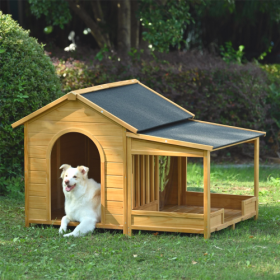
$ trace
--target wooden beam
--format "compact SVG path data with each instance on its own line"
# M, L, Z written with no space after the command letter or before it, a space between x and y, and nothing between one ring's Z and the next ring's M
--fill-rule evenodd
M254 195L256 198L256 215L254 219L257 220L258 218L258 205L259 187L259 138L257 138L254 142Z
M127 146L126 150L127 160L126 158L127 166L127 183L126 188L127 186L127 220L127 235L130 236L131 236L132 232L131 225L131 219L132 201L132 192L133 188L132 177L132 164L131 145L131 138L128 138L126 142Z
M180 157L177 158L178 162L178 205L181 205L182 199L182 158Z
M204 174L204 237L205 239L209 239L211 235L210 220L211 207L210 192L210 153L209 151L205 151L204 154L203 162Z
M214 123L208 122L197 120L191 119L191 121L193 121L203 123L214 125L219 126L227 127L241 130L256 132L261 133L265 133L264 137L266 134L267 133L263 131L259 131L248 129L238 127L225 125Z
M243 141L228 145L224 146L219 148L213 149L213 152L218 150L223 149L234 146L241 144L248 143L248 144L251 143L253 144L255 140L256 139L260 137L258 137L253 139Z
M211 151L213 150L213 146L211 146L199 144L189 142L174 140L172 139L159 137L151 136L143 134L135 134L128 132L127 131L126 135L133 138L147 140L156 142L161 143L169 144L174 145L186 147L193 148L201 150L207 150Z
M159 157L157 156L155 156L155 174L154 172L155 180L155 185L154 198L155 200L159 200ZM159 209L158 210L159 212Z
M28 137L28 123L25 123L24 126L24 168L25 186L25 227L29 227L29 164Z
M133 84L138 83L138 80L134 79L130 80L123 81L117 82L116 82L105 84L100 85L86 88L72 91L74 93L78 94L82 94L90 92L97 91L110 88L116 87Z
M145 175L145 156L142 155L140 156L141 160L141 164L140 171L141 169L140 175L141 173L141 180L140 178L141 184L141 204L140 204L141 206L145 204L145 182L146 184Z
M145 194L146 192L146 204L149 203L150 203L150 163L149 156L144 156L145 158L145 177L146 181L145 183L146 189Z
M124 214L123 234L127 235L128 233L128 217L127 213L128 205L128 199L127 180L127 158L126 153L127 155L127 146L126 129L124 128L122 128L123 140L123 150L124 154L123 159L123 192L124 198L123 196L124 206L123 216ZM131 166L129 172L130 170L131 181L132 183L132 163L131 161ZM131 196L130 198L130 206L128 207L132 208L131 203ZM132 156L130 155L131 160L132 160ZM130 146L130 151L131 149L131 144Z
M149 164L150 170L150 191L151 189L150 196L150 201L153 202L155 200L154 195L155 190L155 186L154 177L155 179L154 170L155 170L154 163L154 156L149 156L150 166Z

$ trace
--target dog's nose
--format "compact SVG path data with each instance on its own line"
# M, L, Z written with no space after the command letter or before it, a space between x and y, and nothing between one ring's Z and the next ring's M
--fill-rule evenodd
M69 184L69 180L66 180L64 181L67 186Z

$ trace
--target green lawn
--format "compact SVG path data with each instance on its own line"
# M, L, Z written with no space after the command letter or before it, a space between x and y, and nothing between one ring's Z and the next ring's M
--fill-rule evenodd
M58 227L32 225L29 229L24 227L24 202L0 197L0 279L7 279L239 279L280 279L280 171L274 168L260 168L260 197L259 218L257 222L251 219L236 225L236 230L226 229L213 234L210 240L205 241L202 235L169 233L160 233L135 231L132 238L124 237L121 231L97 230L91 235L81 238L72 238L66 239L58 236ZM252 194L253 187L253 168L224 168L212 166L211 173L212 179L211 188L213 192L244 194ZM189 164L188 169L188 185L190 190L202 190L202 170L200 166Z

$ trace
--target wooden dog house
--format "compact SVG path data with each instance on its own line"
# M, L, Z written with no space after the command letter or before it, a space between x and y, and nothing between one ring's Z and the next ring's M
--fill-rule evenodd
M204 238L210 238L210 233L230 226L234 227L236 223L253 217L258 218L259 139L266 133L194 120L194 115L136 80L129 80L73 91L36 111L13 124L14 128L24 123L25 175L25 223L28 227L30 223L59 225L64 212L64 196L62 191L59 166L65 164L89 166L89 177L101 183L102 218L97 227L123 230L124 234L131 235L132 230L168 231L204 234ZM212 151L243 143L253 143L255 152L254 163L254 196L244 196L210 193L210 156ZM203 157L204 173L204 193L187 191L187 157Z

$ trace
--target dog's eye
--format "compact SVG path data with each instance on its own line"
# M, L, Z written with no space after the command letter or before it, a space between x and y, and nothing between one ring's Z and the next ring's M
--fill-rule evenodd
M77 178L77 176L72 177L75 178Z

